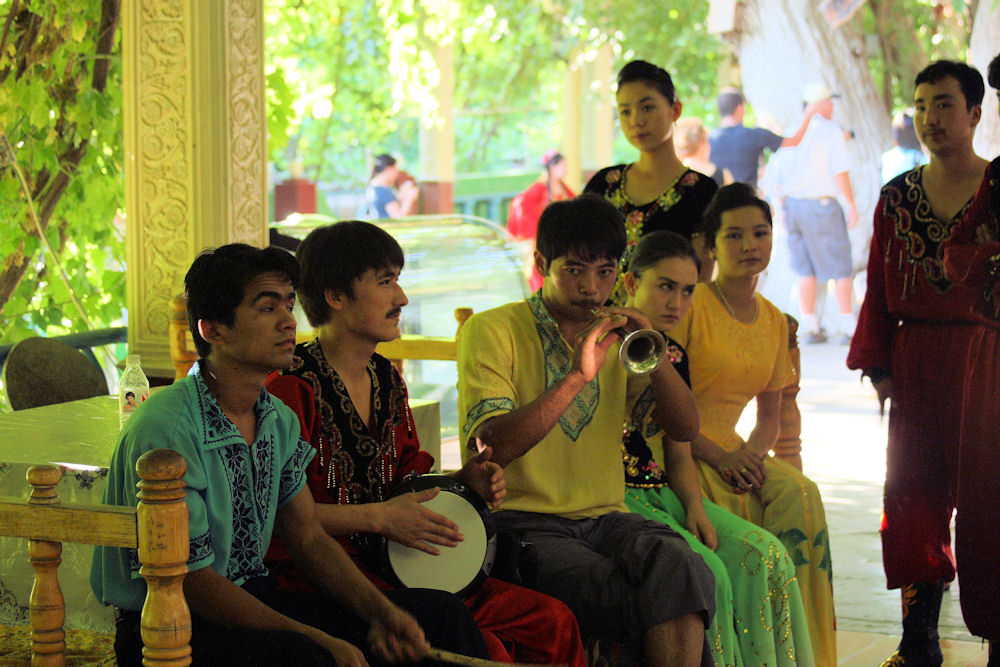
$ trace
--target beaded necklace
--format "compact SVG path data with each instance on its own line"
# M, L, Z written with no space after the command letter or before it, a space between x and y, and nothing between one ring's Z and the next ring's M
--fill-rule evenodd
M736 315L733 308L718 284L717 280L713 280L711 284L718 295L721 301L733 319L743 322ZM757 319L759 308L758 300L754 299L754 312L752 317L748 323L752 323Z

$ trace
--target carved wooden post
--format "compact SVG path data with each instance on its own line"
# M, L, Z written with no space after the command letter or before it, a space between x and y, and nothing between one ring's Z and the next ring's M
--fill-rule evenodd
M183 579L188 570L186 563L189 553L188 515L183 477L186 471L186 462L176 451L157 449L146 453L138 460L136 468L140 478L137 509L138 554L141 565L140 572L146 581L148 590L141 614L144 665L184 666L190 664L191 617L183 592Z
M456 339L465 323L473 314L473 309L468 307L460 307L455 309L454 316L458 324L456 332Z
M783 389L781 394L780 427L778 438L774 448L775 456L793 465L801 471L802 467L801 448L801 414L797 404L796 397L800 390L801 363L800 354L797 338L798 322L786 313L789 327L789 351L792 363L796 373L794 382Z
M65 662L65 632L63 628L65 618L64 599L58 580L58 568L61 562L62 543L31 539L29 543L30 560L35 576L29 603L32 632L32 666L63 666ZM55 487L62 477L62 470L55 466L30 466L26 476L33 490L28 504L37 505L55 505L60 503Z

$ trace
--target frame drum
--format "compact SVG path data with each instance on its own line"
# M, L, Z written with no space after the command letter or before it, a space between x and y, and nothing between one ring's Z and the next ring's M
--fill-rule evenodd
M397 584L409 588L429 588L450 592L466 598L480 587L492 568L496 549L496 528L491 514L486 504L474 491L458 480L444 475L423 475L406 481L393 490L389 497L436 487L442 489L438 495L422 505L428 509L447 517L458 525L464 539L456 547L438 546L440 554L436 556L383 538L385 574Z

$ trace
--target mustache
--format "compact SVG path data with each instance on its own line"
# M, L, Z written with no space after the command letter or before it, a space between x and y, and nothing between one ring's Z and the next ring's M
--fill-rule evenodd
M391 318L401 314L401 307L397 307L389 311L386 316L387 318Z

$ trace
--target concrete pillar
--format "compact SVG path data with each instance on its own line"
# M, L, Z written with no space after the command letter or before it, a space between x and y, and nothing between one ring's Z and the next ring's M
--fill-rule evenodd
M427 214L436 213L449 214L454 212L453 197L455 178L454 156L455 150L454 127L454 76L453 49L450 41L446 44L435 44L429 49L440 73L439 83L433 92L438 108L430 126L422 121L419 134L421 191L420 212Z
M571 56L564 75L563 118L562 124L563 134L561 150L566 162L567 168L565 182L575 192L580 192L583 188L581 165L581 144L588 141L581 133L583 76L581 59L577 50Z
M148 376L173 377L167 334L170 298L183 291L183 276L195 256L204 248L238 241L260 246L267 241L266 158L266 124L264 104L263 0L124 0L122 14L126 172L128 341L130 352L139 353Z
M613 84L615 73L612 69L613 54L610 45L606 44L599 49L595 58L587 62L582 69L582 85L579 106L581 110L580 145L580 160L583 183L598 170L612 164L612 149L616 114L613 95Z

